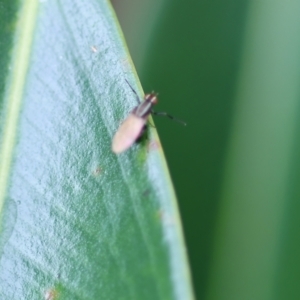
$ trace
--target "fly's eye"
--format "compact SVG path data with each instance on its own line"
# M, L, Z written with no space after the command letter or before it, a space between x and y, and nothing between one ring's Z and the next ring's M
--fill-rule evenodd
M150 94L146 94L145 97L145 101L147 101L153 104L156 104L158 100L157 101L157 97L156 94L152 93Z
M156 104L157 104L158 100L156 93L155 95L154 93L151 99L151 103Z

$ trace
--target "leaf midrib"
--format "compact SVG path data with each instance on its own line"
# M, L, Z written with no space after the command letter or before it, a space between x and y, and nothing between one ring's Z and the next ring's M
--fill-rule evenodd
M5 111L3 115L4 117L3 123L2 140L0 144L0 215L2 211L8 186L10 176L10 172L16 140L20 109L22 104L22 100L31 51L31 46L33 41L34 31L38 12L39 0L32 0L30 1L24 1L24 4L20 7L14 40L14 51L11 57L11 73L8 74L7 81L7 88L5 93L4 102L6 104L4 108Z

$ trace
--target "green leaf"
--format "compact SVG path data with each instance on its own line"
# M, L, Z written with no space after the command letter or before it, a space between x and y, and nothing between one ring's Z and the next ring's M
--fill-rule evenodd
M2 3L7 9L7 25L1 33L1 46L4 37L8 37L8 44L0 63L5 66L1 79L1 113L0 184L1 238L0 299L122 299L193 299L180 221L174 192L157 135L154 129L148 129L145 137L127 151L118 156L111 152L111 140L121 122L136 105L136 100L125 79L131 83L141 97L143 93L137 81L133 67L114 15L108 2L92 0L86 1L33 1Z
M236 105L225 170L213 260L212 273L208 299L299 299L298 283L292 282L299 277L299 217L291 222L294 216L291 212L292 207L299 213L299 191L299 118L300 38L298 32L300 24L299 14L300 2L292 1L283 6L281 1L253 1L249 7L242 60L237 84ZM294 241L289 240L292 235ZM284 277L288 274L288 280ZM298 252L295 256L296 248Z
M299 114L300 86L300 34L299 1L244 1L219 0L215 1L194 1L192 7L189 1L168 1L147 50L145 67L140 70L143 86L155 86L163 97L163 103L175 113L178 109L189 125L188 129L181 137L178 131L175 140L170 126L156 122L168 159L178 194L185 228L197 298L215 300L253 299L258 300L300 299L300 237L299 233L300 223L300 140L299 136L300 122ZM132 54L141 49L133 44L130 48L136 47ZM177 158L184 157L184 163Z

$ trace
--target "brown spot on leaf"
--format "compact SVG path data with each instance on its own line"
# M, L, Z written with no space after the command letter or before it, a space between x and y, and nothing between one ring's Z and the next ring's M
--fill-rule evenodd
M92 175L95 177L98 177L102 172L102 170L99 166L97 167L92 171Z
M44 297L45 300L54 300L58 299L58 292L57 290L53 288L54 289L50 289L45 292Z
M92 52L97 53L98 51L96 47L95 46L91 46L91 48Z
M175 221L176 222L174 217L170 214L162 210L158 211L157 215L160 220L161 220L164 225L175 225Z
M157 150L160 148L161 148L161 146L160 142L156 140L153 140L149 142L148 147L148 151L152 151Z

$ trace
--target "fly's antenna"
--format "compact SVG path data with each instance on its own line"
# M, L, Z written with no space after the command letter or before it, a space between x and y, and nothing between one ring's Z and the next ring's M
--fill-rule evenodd
M141 102L139 97L137 93L130 84L127 80L126 78L125 80L134 94L136 95L136 98L139 105Z
M183 121L179 119L174 117L166 112L159 112L151 111L154 115L167 117L174 121L175 121L183 125L184 126L188 125L186 123L186 122Z

